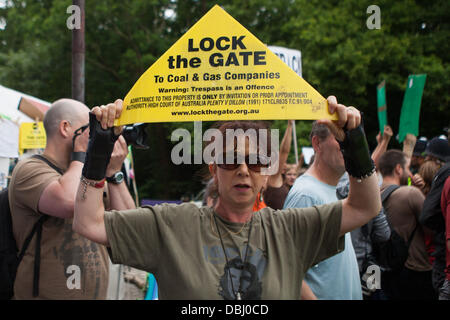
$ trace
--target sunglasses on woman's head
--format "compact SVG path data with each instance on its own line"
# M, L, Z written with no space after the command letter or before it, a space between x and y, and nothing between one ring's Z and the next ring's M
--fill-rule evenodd
M267 168L269 165L269 159L262 155L250 155L242 156L238 158L238 154L235 154L232 162L230 164L227 160L224 153L222 156L224 163L217 163L217 166L225 170L234 170L238 168L242 163L237 160L244 160L248 168L252 171L256 172L260 172L262 168Z

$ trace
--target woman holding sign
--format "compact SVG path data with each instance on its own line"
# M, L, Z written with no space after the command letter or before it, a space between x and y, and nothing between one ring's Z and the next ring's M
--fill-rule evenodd
M328 97L329 111L338 114L339 121L322 120L342 142L346 168L350 175L350 193L347 199L331 204L303 209L274 210L269 208L253 213L252 209L255 199L268 177L262 174L268 163L259 157L247 138L244 149L235 148L234 141L224 143L235 151L233 164L227 161L210 163L209 169L217 187L219 196L214 208L203 207L199 208L192 204L171 205L167 204L124 211L104 211L101 185L114 141L121 132L121 128L113 126L114 120L120 116L122 109L122 101L118 100L113 104L93 108L90 121L90 140L75 206L74 230L87 238L110 247L110 254L113 262L132 266L154 274L158 282L160 299L299 299L302 280L307 269L321 261L343 250L344 234L368 222L379 212L381 206L377 181L364 133L360 125L361 119L358 110L338 104L335 97ZM262 128L253 122L246 121L226 122L219 128L225 139L225 129Z

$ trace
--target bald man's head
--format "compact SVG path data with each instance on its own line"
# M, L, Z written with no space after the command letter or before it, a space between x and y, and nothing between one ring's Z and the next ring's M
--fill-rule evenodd
M88 116L89 108L81 102L71 99L59 99L52 104L50 108L46 113L43 122L47 137L50 138L54 136L58 131L59 126L62 120L66 120L73 126L80 123L88 122Z

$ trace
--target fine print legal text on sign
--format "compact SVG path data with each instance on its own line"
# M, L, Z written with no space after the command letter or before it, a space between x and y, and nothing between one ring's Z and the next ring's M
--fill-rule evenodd
M204 16L143 74L124 99L124 109L120 118L116 122L116 126L139 122L172 122L195 121L295 119L336 119L335 115L329 115L327 101L321 95L274 54L260 41L221 8L216 5Z

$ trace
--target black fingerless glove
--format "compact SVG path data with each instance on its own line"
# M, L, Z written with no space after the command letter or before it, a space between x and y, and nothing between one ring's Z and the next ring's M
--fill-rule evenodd
M89 117L89 126L90 130L89 137L89 142L82 174L85 178L95 180L101 180L105 178L107 166L108 166L115 143L119 137L114 134L113 128L109 128L104 130L94 114L90 112Z
M369 149L364 130L362 119L361 120L361 124L357 128L350 130L345 130L345 140L339 143L344 158L346 170L348 174L357 179L362 179L372 175L375 171L375 166L373 161L370 156Z

